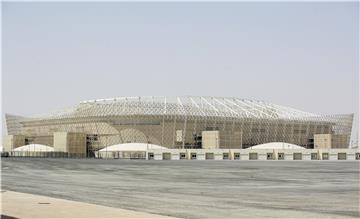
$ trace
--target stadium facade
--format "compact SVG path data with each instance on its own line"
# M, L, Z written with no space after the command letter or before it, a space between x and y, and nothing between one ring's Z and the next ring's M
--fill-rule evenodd
M124 97L83 101L72 108L37 116L25 117L6 114L6 119L8 135L5 139L4 146L5 150L12 150L17 147L29 144L42 144L54 147L57 150L90 155L95 151L110 145L125 143L149 143L163 146L169 148L198 148L210 149L217 148L240 149L270 142L286 142L302 146L306 148L348 148L353 120L353 114L341 115L318 115L262 101L236 98L210 97L155 97Z

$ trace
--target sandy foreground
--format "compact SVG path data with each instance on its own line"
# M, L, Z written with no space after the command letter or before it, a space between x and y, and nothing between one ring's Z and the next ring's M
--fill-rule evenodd
M150 219L159 218L174 218L153 214L145 213L122 209L103 206L79 202L60 199L37 195L35 195L10 191L1 191L1 195L2 205L1 214L4 215L16 218L26 219L35 218L112 218L130 219L135 218Z

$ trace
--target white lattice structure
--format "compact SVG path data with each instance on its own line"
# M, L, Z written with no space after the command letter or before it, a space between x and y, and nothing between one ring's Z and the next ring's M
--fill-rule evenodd
M88 146L92 150L115 144L126 143L151 143L171 148L201 147L201 132L207 130L218 130L220 134L220 148L244 148L255 145L270 142L287 142L307 147L311 147L314 134L339 134L348 136L344 144L348 145L352 126L353 114L346 115L324 116L317 115L262 101L234 98L210 97L156 97L151 96L147 97L123 97L83 101L73 108L42 115L25 118L17 116L6 115L9 136L18 134L25 135L29 143L51 144L52 133L60 131L86 133L88 137Z

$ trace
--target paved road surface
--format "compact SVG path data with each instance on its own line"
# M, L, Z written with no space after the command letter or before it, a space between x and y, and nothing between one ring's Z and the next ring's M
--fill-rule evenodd
M65 199L164 215L186 218L290 218L360 218L359 209L359 168L360 162L342 161L149 161L56 159L46 159L6 158L2 160L2 189L48 196Z

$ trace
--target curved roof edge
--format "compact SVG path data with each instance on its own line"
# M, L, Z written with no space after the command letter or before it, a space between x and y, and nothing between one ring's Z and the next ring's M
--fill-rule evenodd
M283 142L268 142L270 143L266 143L253 146L248 148L249 149L306 149L306 148L301 146L289 143Z
M54 151L54 148L46 145L38 144L28 144L30 145L26 145L18 147L12 150L13 151L17 151L34 152L50 152Z
M124 151L145 151L149 149L168 149L165 147L153 144L141 143L125 143L123 144L119 144L108 146L104 148L99 150L99 152L107 152Z

